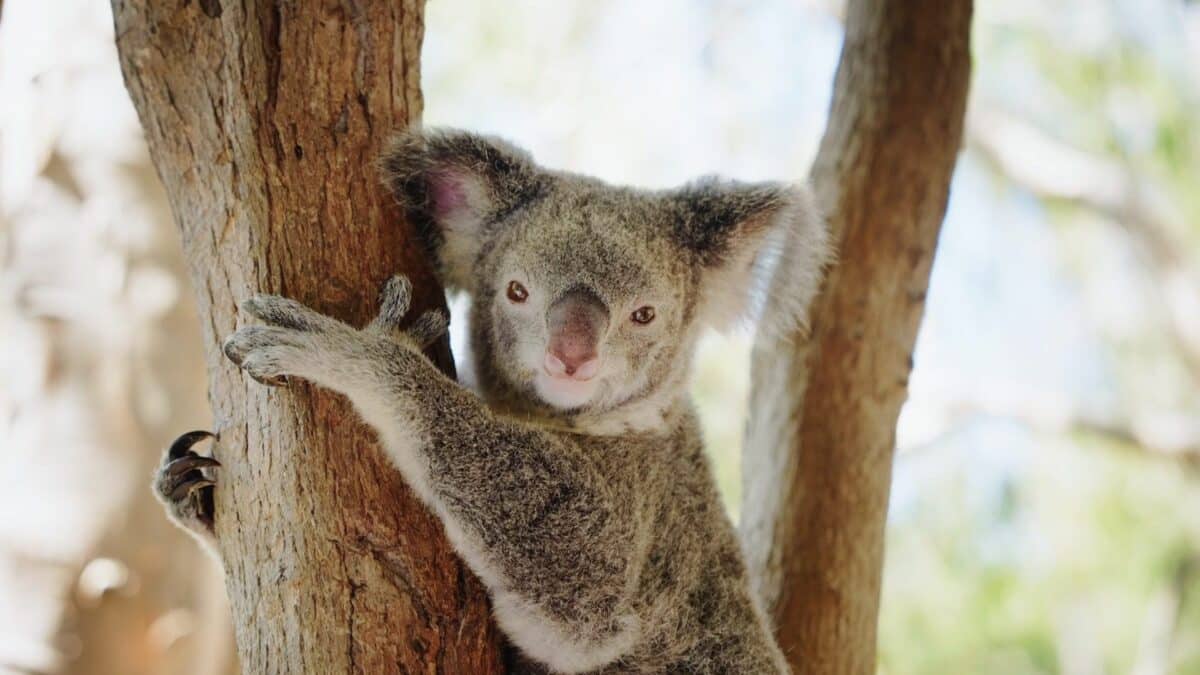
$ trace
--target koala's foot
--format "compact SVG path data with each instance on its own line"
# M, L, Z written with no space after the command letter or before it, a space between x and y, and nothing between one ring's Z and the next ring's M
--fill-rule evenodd
M221 466L216 459L196 453L191 447L207 439L216 437L212 433L205 431L192 431L178 437L165 452L153 482L153 492L166 508L170 517L179 525L211 544L215 514L213 492L216 482L209 469Z

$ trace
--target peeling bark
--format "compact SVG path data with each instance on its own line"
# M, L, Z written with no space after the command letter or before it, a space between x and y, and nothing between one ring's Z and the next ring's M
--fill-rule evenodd
M797 673L874 674L884 532L897 418L906 394L913 346L922 314L931 265L961 138L970 68L969 37L971 0L851 0L847 12L847 31L827 130L812 172L819 202L829 217L839 257L811 311L811 334L758 340L753 353L751 418L746 441L746 479L742 526L747 551L773 615L781 644ZM787 289L786 269L772 283Z
M500 672L498 640L481 586L452 554L437 520L420 506L381 454L372 435L341 397L300 384L272 391L247 380L220 354L220 340L240 325L236 305L255 292L281 293L357 325L370 318L378 285L397 270L409 274L418 290L414 315L445 301L418 247L381 185L373 161L391 130L418 120L422 104L418 82L423 5L420 1L322 3L112 0L122 68L179 227L202 319L211 401L220 438L216 452L224 464L216 493L217 530L242 666L247 673ZM433 356L444 369L453 368L444 342Z

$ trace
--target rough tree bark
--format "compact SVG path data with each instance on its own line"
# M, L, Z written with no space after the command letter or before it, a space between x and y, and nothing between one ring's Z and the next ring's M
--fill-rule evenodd
M819 200L829 217L839 255L811 312L809 335L757 340L753 354L751 417L746 440L746 499L742 517L744 541L772 612L781 643L798 673L869 674L876 670L876 629L882 572L884 527L890 486L896 420L906 395L912 350L922 313L931 265L961 137L970 69L969 36L971 0L850 0L829 125L812 172ZM786 289L786 269L773 282Z
M152 0L112 0L122 69L180 228L202 319L212 405L220 438L216 452L224 464L216 493L217 529L242 665L250 673L500 672L498 641L481 587L451 553L438 522L419 506L344 400L301 384L270 390L248 381L220 354L220 340L238 326L237 304L252 293L282 293L359 325L373 314L377 286L394 271L406 271L423 294L415 300L419 311L443 302L443 296L378 178L373 160L391 130L417 120L422 109L418 78L423 6L421 0L305 3L277 0L156 2ZM452 367L444 343L435 356L444 368Z

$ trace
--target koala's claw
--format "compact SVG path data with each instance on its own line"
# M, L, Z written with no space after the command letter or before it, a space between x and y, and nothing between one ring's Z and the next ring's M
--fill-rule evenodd
M288 385L290 381L287 375L259 375L247 369L247 374L253 379L260 384L271 387L283 387Z
M173 501L179 501L189 497L196 491L202 489L211 487L216 485L216 481L205 478L198 478L196 479L181 480L177 486L169 495Z
M192 431L178 437L169 447L157 472L154 483L154 493L167 507L172 516L183 525L211 530L214 520L213 491L216 481L205 473L205 469L220 467L220 462L214 458L200 455L190 448L206 439L215 437L212 433L205 431Z
M196 453L191 452L191 447L203 440L210 438L215 438L215 435L207 431L199 430L185 433L177 438L169 447L168 452L168 459L179 459Z
M213 458L190 453L178 459L169 461L162 469L172 478L178 478L189 471L209 467L220 467L221 465L219 461Z

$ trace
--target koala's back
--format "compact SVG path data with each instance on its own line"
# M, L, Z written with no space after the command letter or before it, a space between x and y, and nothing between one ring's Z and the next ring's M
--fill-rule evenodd
M598 673L788 673L784 658L771 637L769 625L755 599L734 528L723 507L703 447L697 420L690 414L684 414L669 439L597 441L598 462L611 463L606 470L625 474L639 507L645 551L631 609L640 626L640 637L631 653Z

